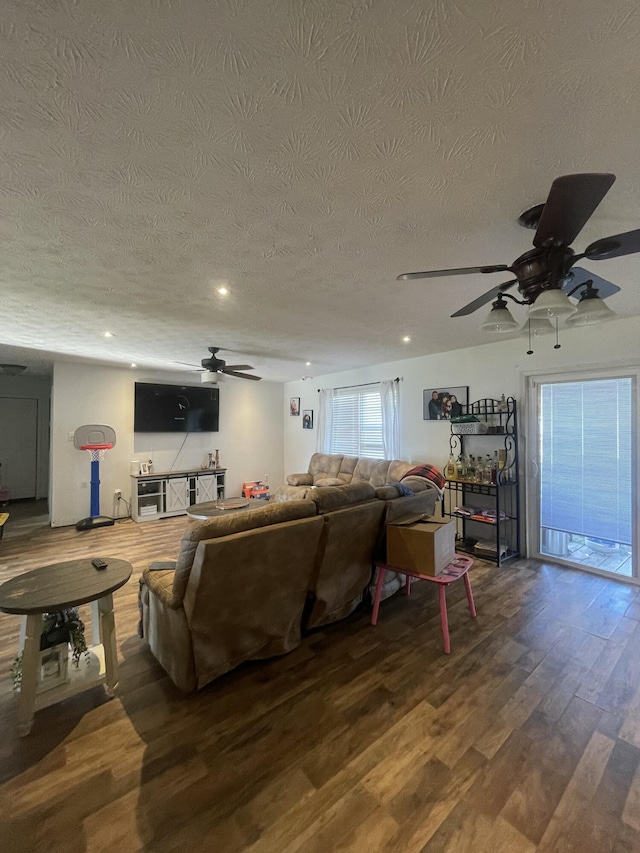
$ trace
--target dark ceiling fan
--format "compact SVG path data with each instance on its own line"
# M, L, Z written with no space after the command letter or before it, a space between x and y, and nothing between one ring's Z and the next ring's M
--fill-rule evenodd
M467 274L511 272L514 278L491 289L451 315L456 317L470 314L495 299L504 301L502 295L516 283L522 298L508 297L521 304L532 305L543 291L562 290L567 294L576 292L584 284L603 299L617 292L621 288L575 265L582 257L594 262L640 252L640 229L597 240L589 245L582 253L576 254L570 245L578 235L614 182L615 175L607 173L584 173L561 176L555 179L545 203L525 211L518 220L522 226L536 230L533 242L534 248L520 256L510 265L495 265L406 273L399 275L397 281Z
M206 373L217 374L222 374L255 381L261 380L260 376L249 374L242 371L255 369L252 366L244 364L234 365L227 365L223 359L218 359L216 355L221 348L215 347L208 347L208 351L212 354L211 357L202 360L201 365Z

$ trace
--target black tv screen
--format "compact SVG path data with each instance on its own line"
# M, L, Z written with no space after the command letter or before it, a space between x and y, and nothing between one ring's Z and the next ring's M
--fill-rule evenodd
M219 389L215 387L205 387L142 383L136 382L135 387L134 416L134 432L217 432L219 428Z

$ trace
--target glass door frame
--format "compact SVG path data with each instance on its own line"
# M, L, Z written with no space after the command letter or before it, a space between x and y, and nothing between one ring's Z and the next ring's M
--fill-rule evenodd
M638 499L638 460L640 456L640 431L638 427L638 413L640 409L640 364L612 365L608 367L590 367L577 370L540 370L523 375L526 404L526 432L524 444L526 463L521 469L526 471L524 495L526 511L523 516L526 520L525 531L526 553L530 557L544 562L558 564L634 584L640 584L640 570L638 553L640 518ZM592 380L623 378L632 378L632 432L634 439L631 450L633 471L632 486L632 577L614 574L592 567L582 565L562 558L541 553L539 454L539 398L541 385L566 382L586 382Z

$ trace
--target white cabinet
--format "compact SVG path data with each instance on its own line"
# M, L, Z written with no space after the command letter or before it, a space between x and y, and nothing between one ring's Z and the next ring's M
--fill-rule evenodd
M170 472L145 475L131 475L131 517L138 522L183 514L191 505L208 501L222 500L225 495L225 477L226 469Z

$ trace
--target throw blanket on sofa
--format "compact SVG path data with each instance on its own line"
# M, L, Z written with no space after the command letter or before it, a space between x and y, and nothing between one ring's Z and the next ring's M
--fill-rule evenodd
M419 476L431 481L440 489L443 489L447 479L442 474L439 469L432 465L428 464L424 464L415 467L406 472L402 478L403 480L411 476Z

